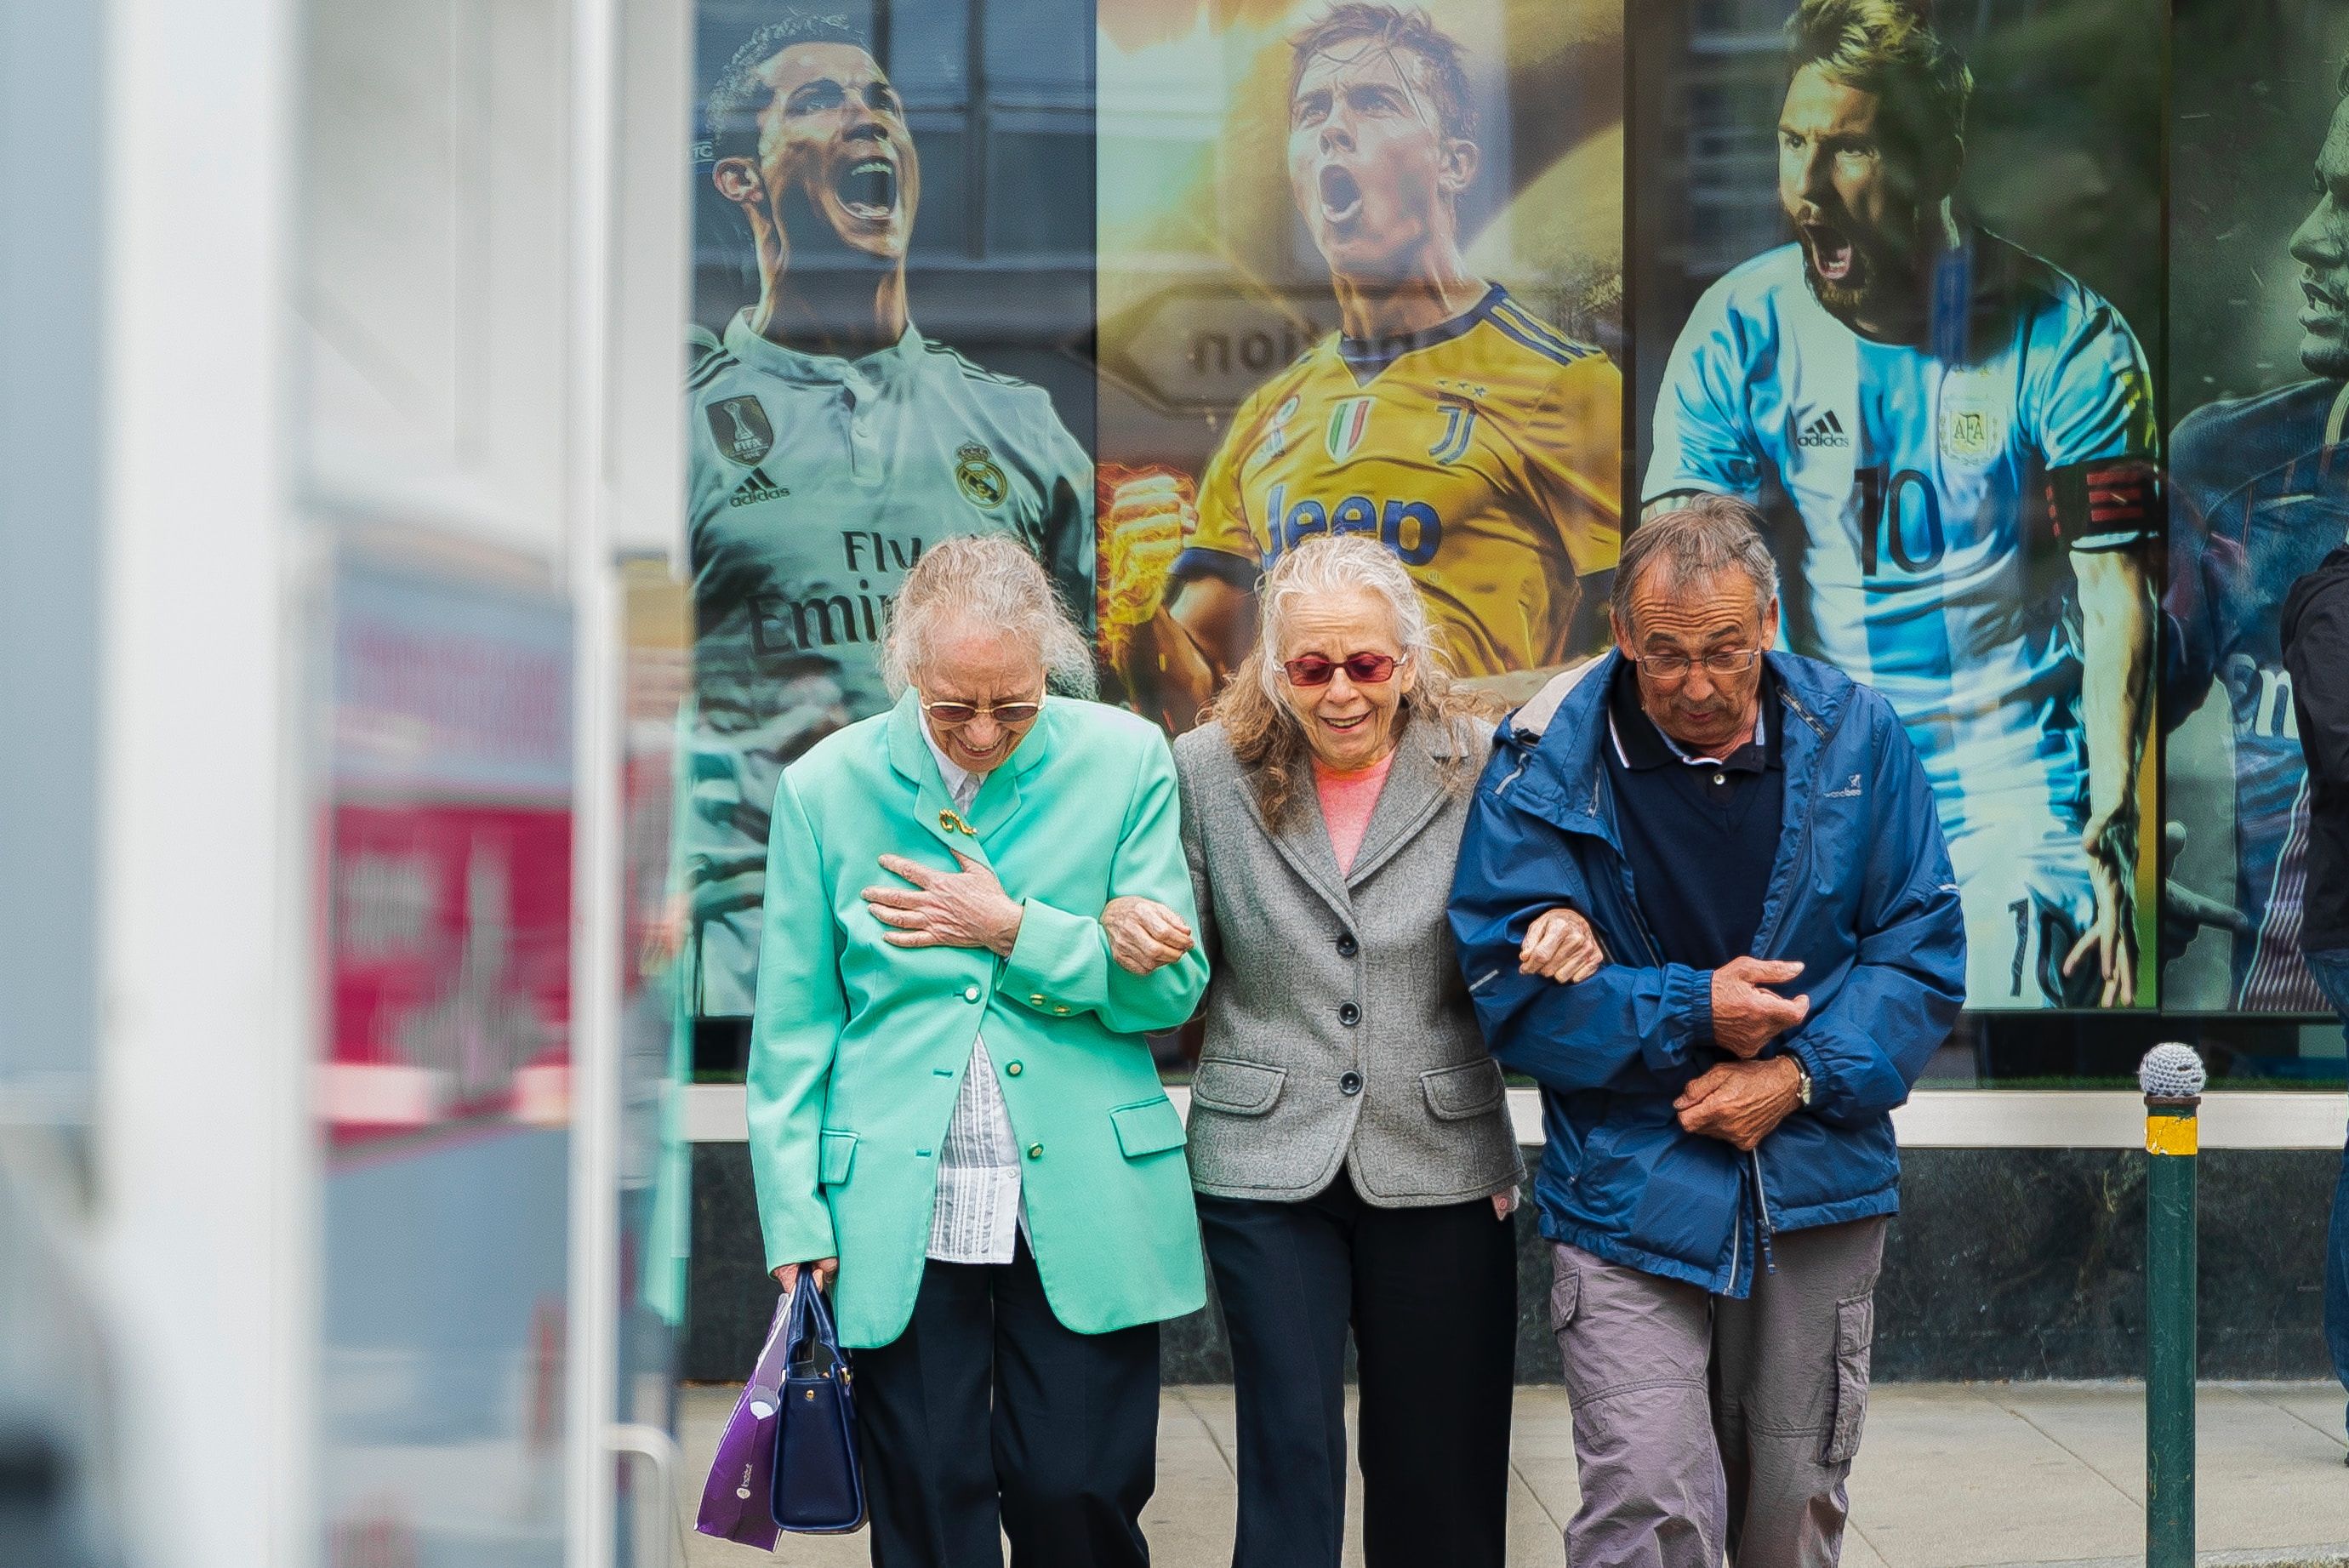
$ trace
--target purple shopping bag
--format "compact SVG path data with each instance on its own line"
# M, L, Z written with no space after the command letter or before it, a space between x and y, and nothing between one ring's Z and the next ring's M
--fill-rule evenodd
M780 1533L772 1512L771 1491L783 1382L794 1332L790 1296L778 1300L773 1320L752 1374L729 1419L718 1447L698 1513L697 1532L771 1552Z

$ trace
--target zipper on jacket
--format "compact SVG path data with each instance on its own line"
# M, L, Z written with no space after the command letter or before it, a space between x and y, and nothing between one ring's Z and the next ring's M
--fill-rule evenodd
M1766 1194L1763 1182L1763 1171L1757 1145L1749 1154L1754 1175L1758 1241L1765 1272L1775 1275L1773 1243L1775 1228L1768 1211Z

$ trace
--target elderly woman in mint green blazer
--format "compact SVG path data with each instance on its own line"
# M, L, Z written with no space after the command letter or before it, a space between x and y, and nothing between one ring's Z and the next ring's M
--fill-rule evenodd
M825 738L783 773L775 802L749 1082L750 1142L768 1264L787 1290L803 1264L833 1282L842 1341L852 1348L876 1563L927 1566L998 1561L999 1523L1020 1563L1143 1565L1138 1515L1154 1485L1159 1323L1204 1305L1204 1272L1179 1117L1162 1087L1143 1032L1182 1024L1201 999L1207 968L1197 953L1142 976L1114 964L1100 917L1114 898L1146 898L1193 917L1170 748L1156 727L1112 707L1047 692L1048 674L1088 680L1091 655L1033 557L1007 537L946 540L926 549L896 599L885 653L897 707Z

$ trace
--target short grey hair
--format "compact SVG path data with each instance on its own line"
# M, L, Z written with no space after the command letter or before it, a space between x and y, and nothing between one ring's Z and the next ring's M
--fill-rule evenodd
M997 534L953 537L925 547L891 605L883 649L883 671L890 694L901 696L943 633L981 630L1009 633L1033 646L1051 689L1063 695L1091 697L1096 690L1091 649L1071 610L1061 602L1040 562L1014 538Z
M1762 531L1762 515L1747 502L1727 496L1706 493L1687 497L1678 508L1646 518L1624 538L1613 583L1610 608L1627 635L1633 632L1632 596L1641 578L1651 572L1663 572L1665 587L1676 588L1733 568L1742 571L1753 583L1757 609L1765 614L1780 586L1778 571Z
M1284 553L1259 584L1259 645L1266 652L1257 675L1264 692L1285 715L1289 713L1280 689L1283 649L1290 615L1299 600L1351 593L1369 593L1385 603L1402 664L1407 664L1423 681L1433 672L1440 683L1446 674L1424 603L1408 573L1392 552L1371 538L1357 533L1310 537Z

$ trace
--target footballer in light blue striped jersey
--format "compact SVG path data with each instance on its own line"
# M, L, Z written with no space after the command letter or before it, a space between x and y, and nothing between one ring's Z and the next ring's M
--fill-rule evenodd
M688 374L688 530L696 622L694 703L681 834L698 958L698 1015L730 1017L752 1011L771 809L781 769L825 734L889 706L878 656L886 607L926 543L956 534L1009 532L1040 557L1071 610L1090 624L1092 609L1092 465L1040 387L985 371L917 331L908 314L905 262L921 187L920 168L902 103L862 37L835 17L792 14L761 29L739 49L709 96L714 185L743 214L755 253L760 293L717 340L700 340Z
M2160 536L2155 404L2144 353L2116 309L2059 269L1974 224L1955 202L1971 77L1964 64L1903 0L1806 0L1790 23L1790 76L1778 126L1779 198L1797 239L1744 264L1709 288L1682 330L1659 397L1642 500L1651 512L1702 490L1745 497L1784 523L1788 643L1878 687L1905 719L1935 789L1966 913L1971 1006L2129 1006L2136 1001L2138 778L2156 623L2147 561Z

